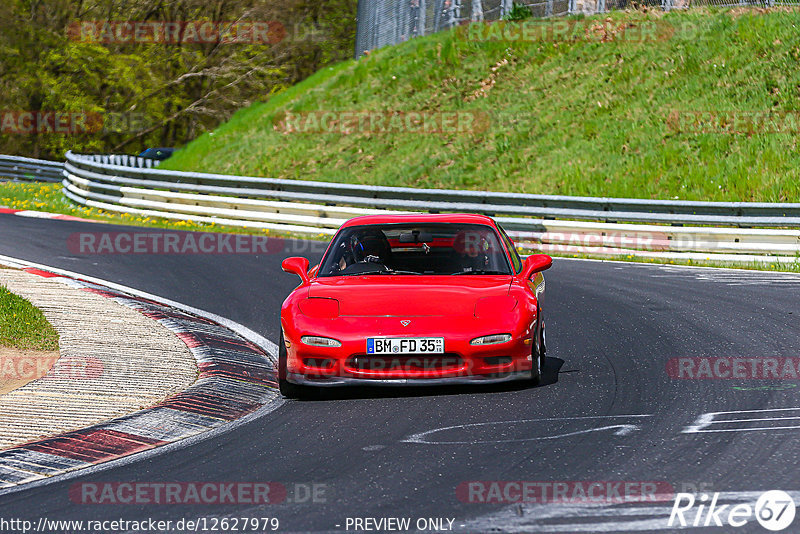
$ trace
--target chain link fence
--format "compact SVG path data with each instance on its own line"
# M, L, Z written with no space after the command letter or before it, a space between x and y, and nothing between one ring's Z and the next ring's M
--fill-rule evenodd
M800 6L800 0L545 0L529 1L499 0L359 0L355 54L356 58L372 49L402 42L411 38L438 32L458 25L474 22L499 20L509 16L515 4L528 8L534 17L550 17L574 14L591 14L634 7L659 7L665 10L710 6L723 7L753 7Z

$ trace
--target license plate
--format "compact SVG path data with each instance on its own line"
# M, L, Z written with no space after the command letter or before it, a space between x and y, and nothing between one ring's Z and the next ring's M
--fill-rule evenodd
M367 338L367 354L408 354L431 353L444 353L444 338Z

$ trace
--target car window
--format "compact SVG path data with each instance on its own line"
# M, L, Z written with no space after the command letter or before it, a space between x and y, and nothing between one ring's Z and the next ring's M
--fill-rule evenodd
M509 252L515 273L520 273L522 269L522 260L514 244L508 236L503 228L498 225L501 234L504 241Z
M375 274L478 275L511 274L511 268L497 232L491 226L479 224L460 224L446 223L424 224L407 224L366 225L344 228L336 235L320 267L319 276L341 276L365 274Z

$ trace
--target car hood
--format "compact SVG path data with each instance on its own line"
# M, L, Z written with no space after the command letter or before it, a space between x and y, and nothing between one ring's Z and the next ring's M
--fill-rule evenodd
M308 297L333 298L339 300L339 316L363 316L367 317L474 315L476 301L484 297L500 297L508 295L512 279L511 275L493 276L452 276L379 275L373 276L316 278L310 285Z

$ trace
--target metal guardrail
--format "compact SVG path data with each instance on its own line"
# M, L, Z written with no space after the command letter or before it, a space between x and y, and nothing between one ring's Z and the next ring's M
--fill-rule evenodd
M780 256L783 261L795 261L800 250L800 204L734 203L576 197L489 192L385 187L159 170L151 160L127 156L81 155L68 152L63 174L64 195L77 203L114 211L224 225L245 226L317 234L332 234L345 220L359 215L416 212L469 212L493 215L524 247L555 252L609 255L646 255L650 257L683 257L687 254L712 255L724 261L750 261L763 255ZM709 225L714 227L683 227L687 224Z
M408 211L476 212L497 216L504 215L618 222L634 222L676 224L702 224L747 227L800 227L800 203L770 203L716 202L557 196L475 191L404 188L277 179L162 170L154 168L130 167L123 162L142 158L78 155L68 152L64 175L79 176L93 183L89 187L124 196L119 187L129 186L185 193L213 194L240 198L314 202L329 205L346 205Z
M14 156L0 155L0 178L9 178L20 181L33 181L60 182L62 178L64 163L55 161L27 158Z

